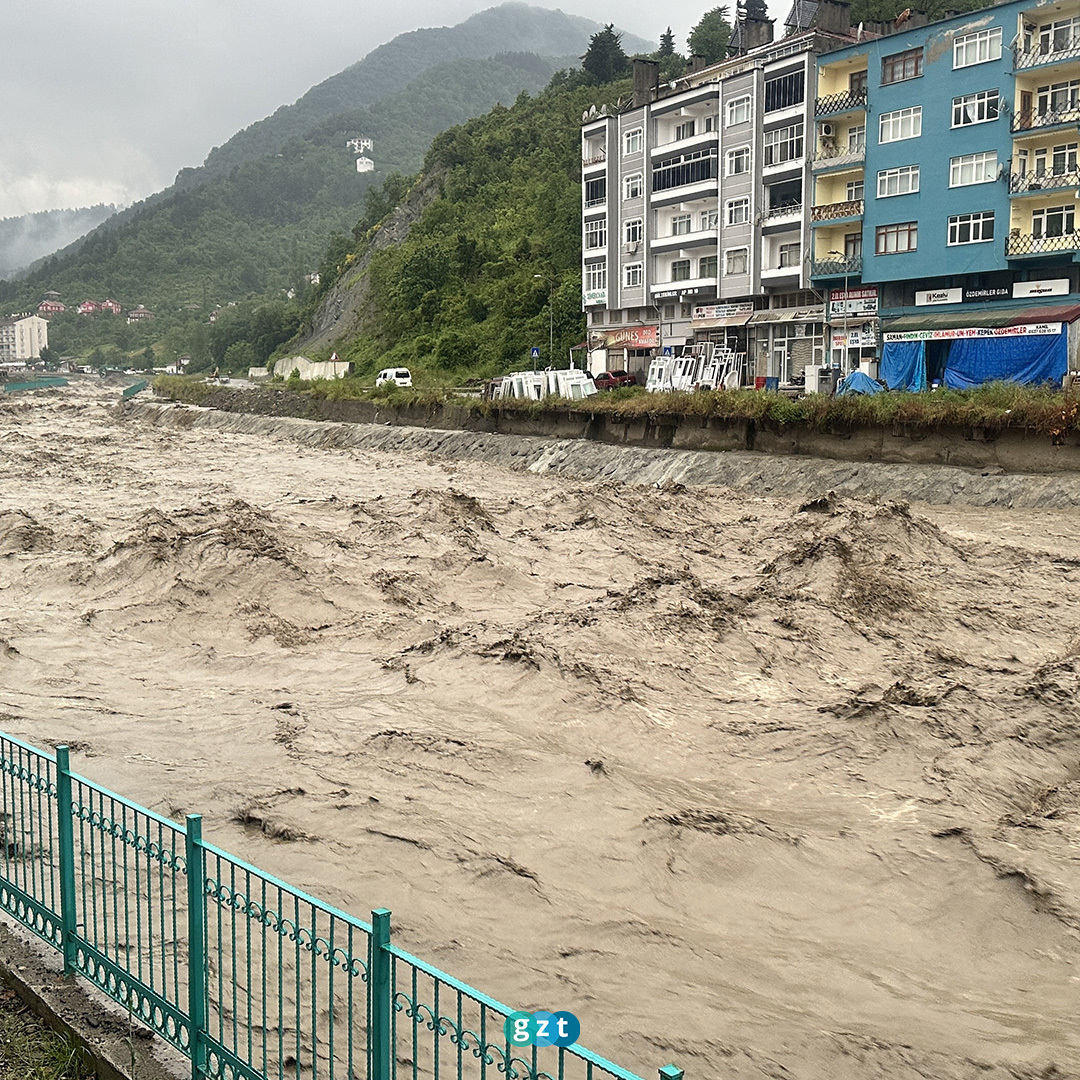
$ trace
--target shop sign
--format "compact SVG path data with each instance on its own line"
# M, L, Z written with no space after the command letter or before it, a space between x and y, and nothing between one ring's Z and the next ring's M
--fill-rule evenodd
M895 332L886 332L883 336L885 343L911 341L946 340L977 338L994 338L1059 335L1063 324L1056 322L1048 323L1028 324L1000 327L982 327L935 329Z
M878 288L874 286L843 290L839 289L831 289L829 296L829 316L860 314L858 315L877 314L878 310Z
M754 310L753 303L747 303L740 303L709 305L698 305L693 308L692 319L698 320L734 317L743 315L750 316Z
M1012 295L1009 289L1005 287L977 288L967 288L965 287L963 291L963 298L964 302L978 302L1002 299L1007 299Z
M1051 279L1035 281L1022 281L1014 282L1012 294L1014 298L1028 298L1058 295L1068 295L1070 291L1069 279Z
M595 290L586 290L584 294L585 305L590 305L607 304L607 288Z
M957 304L963 301L963 290L959 287L949 289L927 290L915 291L915 306L921 306L944 304Z
M845 344L845 333L834 331L831 336L833 350L841 350L845 348L868 348L876 346L877 342L876 328L871 322L847 331Z
M628 327L598 332L598 337L601 333L607 348L624 348L641 349L656 348L659 343L659 326Z
M677 290L665 291L657 292L653 294L655 299L664 299L677 298L681 293Z

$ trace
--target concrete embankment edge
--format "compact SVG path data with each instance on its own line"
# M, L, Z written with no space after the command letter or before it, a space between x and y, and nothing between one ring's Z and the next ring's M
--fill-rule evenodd
M1005 473L999 465L980 469L948 465L853 462L735 450L666 449L607 444L586 439L497 434L487 432L301 419L134 400L118 406L119 415L175 430L199 429L283 439L314 448L426 454L584 480L663 486L669 484L724 486L754 494L806 499L831 491L839 495L899 499L942 505L1033 507L1071 507L1080 505L1080 473Z

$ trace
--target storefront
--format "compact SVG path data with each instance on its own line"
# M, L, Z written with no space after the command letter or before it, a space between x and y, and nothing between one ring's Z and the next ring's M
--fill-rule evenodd
M873 378L877 377L876 363L879 340L879 295L877 286L865 286L856 288L830 290L829 295L827 329L829 340L830 365L846 373L857 366Z
M606 370L611 371L626 370L638 376L642 384L651 359L661 346L659 325L613 328L608 330L595 330L590 333L588 341L589 351L589 372L594 375Z
M1067 371L1077 367L1080 303L970 304L957 309L967 298L960 288L917 293L927 307L947 302L952 310L909 314L883 320L883 345L879 376L890 388L918 390L939 385L954 388L965 388L1000 379L1024 383L1060 382ZM1047 292L1047 282L1016 282L1013 298L1028 296L1031 288Z
M740 385L752 384L752 374L749 370L747 361L748 355L747 325L754 312L753 302L694 305L690 327L693 343L712 342L722 351L733 353L739 358Z
M754 312L749 319L749 347L754 362L756 378L776 378L780 386L804 387L807 368L819 368L825 363L824 306L807 309L773 309Z

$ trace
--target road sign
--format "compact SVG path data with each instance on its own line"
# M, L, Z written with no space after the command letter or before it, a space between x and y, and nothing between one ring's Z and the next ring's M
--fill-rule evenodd
M540 355L540 351L539 347L531 347L531 359L539 359Z

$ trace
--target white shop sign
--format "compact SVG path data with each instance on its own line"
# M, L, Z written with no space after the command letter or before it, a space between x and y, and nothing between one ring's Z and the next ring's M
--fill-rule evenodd
M960 287L950 289L926 290L915 291L915 306L921 306L944 304L958 304L962 302L964 292Z
M1063 324L1056 322L1048 323L1028 324L1000 327L982 327L917 330L901 332L886 332L883 336L885 343L907 341L950 340L972 338L987 338L1059 335Z
M1068 279L1049 279L1051 280L1028 281L1013 282L1013 298L1028 298L1059 295L1068 295L1070 291Z

